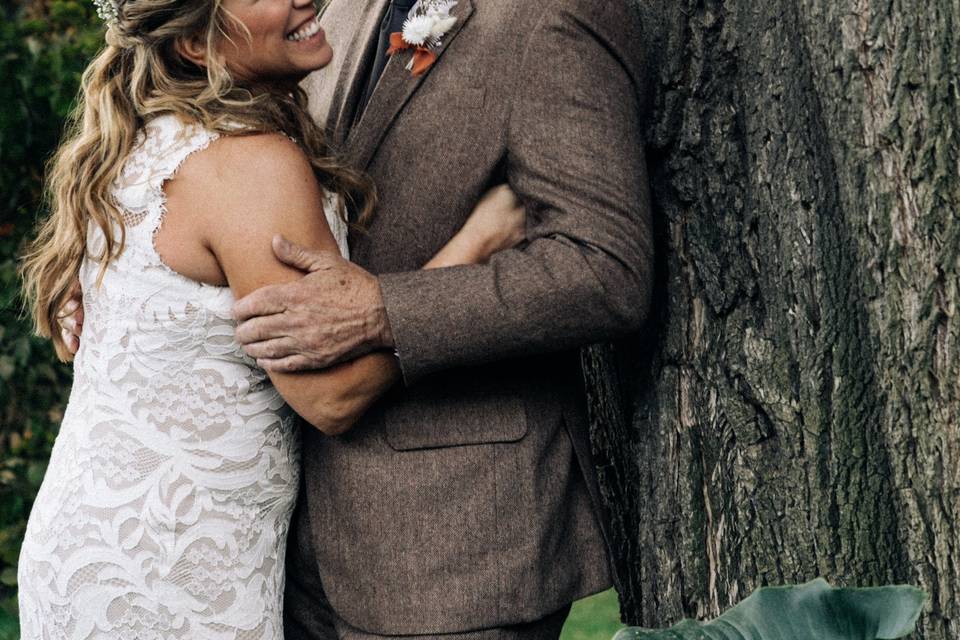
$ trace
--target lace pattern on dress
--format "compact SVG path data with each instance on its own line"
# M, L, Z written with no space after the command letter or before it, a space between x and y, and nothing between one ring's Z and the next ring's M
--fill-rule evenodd
M46 475L30 516L18 570L22 635L23 639L247 640L281 638L285 545L299 480L299 441L296 417L262 371L235 342L230 288L199 284L163 264L153 242L164 213L163 185L190 154L205 148L217 135L165 115L147 124L113 192L128 225L124 252L108 265L101 287L95 286L100 265L88 257L80 270L86 325L75 363L73 388ZM104 238L92 228L88 247L95 256Z

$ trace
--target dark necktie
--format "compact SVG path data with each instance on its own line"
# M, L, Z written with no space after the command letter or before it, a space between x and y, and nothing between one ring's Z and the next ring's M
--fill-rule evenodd
M407 17L416 0L391 0L387 10L381 23L376 53L374 60L370 67L370 72L365 89L358 107L358 116L363 112L383 72L388 60L387 51L390 46L390 35L395 32L400 32Z

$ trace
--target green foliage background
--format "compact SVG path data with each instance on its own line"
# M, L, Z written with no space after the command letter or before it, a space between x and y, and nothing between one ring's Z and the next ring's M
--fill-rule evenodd
M88 0L22 0L0 5L0 204L0 640L16 637L16 564L26 518L39 485L62 414L70 384L70 368L57 361L48 343L32 336L30 324L23 315L15 259L42 212L42 181L44 165L55 147L76 94L81 72L102 42L102 28Z

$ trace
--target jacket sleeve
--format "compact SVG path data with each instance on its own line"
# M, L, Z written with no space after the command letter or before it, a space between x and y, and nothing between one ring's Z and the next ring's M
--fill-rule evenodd
M380 285L405 381L408 386L427 374L449 368L559 350L608 339L639 328L647 314L652 284L653 252L649 197L642 139L641 109L642 47L638 17L626 0L564 0L547 4L522 57L508 125L507 162L509 184L527 205L527 244L495 254L487 264L380 275Z

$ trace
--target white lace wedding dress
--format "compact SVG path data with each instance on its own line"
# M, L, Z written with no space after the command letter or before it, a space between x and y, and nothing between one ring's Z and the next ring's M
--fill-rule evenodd
M108 270L101 287L96 286L98 264L86 259L81 270L85 323L70 399L44 480L31 513L18 567L22 640L47 639L203 639L258 640L282 637L282 600L285 544L299 479L299 443L295 417L266 376L235 342L230 288L199 284L163 265L152 242L164 214L163 186L189 154L205 148L217 135L198 127L183 125L174 116L161 116L147 124L113 194L126 217L126 249ZM346 227L326 202L327 217L341 250L346 254ZM103 237L95 231L90 242L96 251Z

